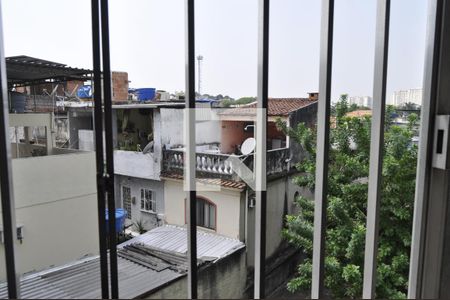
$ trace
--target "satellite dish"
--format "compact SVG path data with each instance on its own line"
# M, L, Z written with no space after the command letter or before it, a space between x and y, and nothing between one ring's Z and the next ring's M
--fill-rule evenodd
M254 137L253 139L252 137L247 139L242 143L241 147L241 151L243 155L248 155L254 151L256 145L256 141Z
M150 141L145 147L142 152L144 153L142 154L146 154L152 152L154 144L154 141Z

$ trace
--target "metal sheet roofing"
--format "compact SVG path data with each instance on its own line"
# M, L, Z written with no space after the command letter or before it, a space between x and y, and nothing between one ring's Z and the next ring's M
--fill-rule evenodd
M48 79L52 79L55 81L88 80L93 72L91 70L69 67L64 64L31 57L23 55L19 56L6 57L6 66L8 82L11 83L21 85L30 85L44 82Z
M166 225L154 229L144 234L134 238L118 246L118 260L119 294L120 298L132 298L143 297L152 291L186 275L187 265L187 233L185 228L177 226ZM100 262L99 257L95 256L43 271L23 276L20 280L21 292L21 297L31 299L56 299L60 298L75 299L96 299L101 298L100 280ZM243 243L238 240L199 230L197 234L198 244L198 257L200 265L206 262L214 262L244 247ZM4 281L0 286L0 298L7 298L7 286Z
M97 256L91 258L78 261L74 263L33 274L24 276L20 281L21 293L21 298L42 299L56 299L60 298L77 299L96 299L101 298L99 257ZM138 297L160 286L185 275L170 269L166 269L157 271L118 256L119 294L120 298L131 298ZM7 288L6 283L0 283L0 298L7 298Z
M187 251L187 232L185 227L170 225L165 225L153 229L118 246L123 247L130 244L140 243L160 250L169 251L185 254ZM224 236L200 230L197 230L197 255L198 259L204 259L216 261L246 246L241 241Z

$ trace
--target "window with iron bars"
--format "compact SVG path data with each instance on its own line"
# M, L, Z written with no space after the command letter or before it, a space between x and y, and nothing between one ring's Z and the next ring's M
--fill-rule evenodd
M329 131L332 45L334 0L324 0L322 10L322 45L318 125L317 178L315 202L314 246L312 280L312 298L324 296L323 283L324 261L324 239L326 219L327 169L327 153L329 146ZM371 142L373 147L371 163L372 176L369 183L369 211L365 252L364 298L374 297L377 246L380 174L380 151L383 141L382 134L386 79L388 26L389 18L389 0L380 0L378 5L376 59L374 94L380 103L374 107L373 138ZM15 225L10 166L9 143L6 134L8 126L5 109L2 109L0 138L2 207L9 298L16 298L20 295L15 270L14 231ZM427 53L427 64L425 85L426 121L431 121L425 126L431 126L435 112L431 109L435 103L437 66L440 66L436 57L441 45L439 39L442 23L440 11L446 1L430 0L431 25L428 34L428 42L431 47ZM261 108L267 108L268 60L269 0L260 0L260 22L259 89L258 100ZM109 53L107 0L101 0L101 10L98 2L93 1L93 25L94 45L95 79L100 80L100 52ZM266 196L264 188L257 195L257 232L260 236L257 240L255 271L255 297L264 297L264 264ZM422 283L419 275L424 241L421 231L424 226L424 204L416 208L414 224L410 280L410 296L419 296L420 289L415 288ZM114 200L111 181L113 176L111 153L107 154L106 164L108 171L104 173L102 151L101 157L97 159L99 174L99 203L103 202L103 207L99 205L99 228L101 241L106 235L105 230L104 209L105 195L109 195L107 204L111 212L114 208ZM188 37L187 54L187 73L191 75L187 81L187 107L194 108L193 98L195 94L194 67L194 0L187 0L187 9L186 13ZM189 256L196 257L196 231L195 224L202 212L197 210L197 200L195 188L188 191L188 206ZM432 127L425 127L422 131L428 142L421 145L421 160L419 160L419 172L429 170L432 145ZM116 241L112 238L108 247L111 251L109 256L111 265L110 273L111 297L118 298L117 265ZM197 265L191 260L189 266L189 297L197 298ZM154 202L152 192L141 189L141 209L154 211ZM422 203L430 173L420 173L416 202ZM105 79L105 120L111 117L109 94L111 89L110 83ZM95 96L97 103L96 118L100 120L95 127L102 128L101 92ZM111 123L106 122L106 145L112 145ZM103 73L110 74L109 55L103 55ZM107 261L106 244L100 243L103 263ZM103 298L108 298L109 288L102 279ZM97 146L103 146L101 129L96 140ZM265 145L264 130L259 135L259 145ZM102 278L108 280L108 268L102 268ZM115 217L112 212L109 224L114 230ZM258 159L262 162L266 154L260 151ZM194 147L187 147L187 157L193 152ZM2 82L2 89L4 96L7 89ZM259 180L267 174L257 173ZM5 64L3 54L0 64ZM5 78L4 67L1 76ZM100 45L100 35L104 41Z

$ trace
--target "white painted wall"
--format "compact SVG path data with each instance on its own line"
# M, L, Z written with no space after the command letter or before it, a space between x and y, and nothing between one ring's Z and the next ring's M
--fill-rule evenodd
M114 173L120 175L146 179L159 180L160 170L161 166L160 161L154 153L149 153L145 154L141 152L116 150L114 152Z
M243 212L241 215L241 209L244 210L247 204L241 206L241 192L227 189L223 189L219 191L197 191L198 195L205 197L213 202L217 205L217 233L225 235L233 238L244 239L240 233L240 226L247 226L247 235L246 244L248 249L250 265L253 265L254 241L254 214L255 208L249 208L247 217ZM282 241L281 234L283 226L283 218L285 202L285 196L287 201L287 210L288 214L292 214L294 210L293 202L295 193L298 192L302 195L307 196L311 196L310 192L298 186L292 181L294 176L284 177L274 181L268 182L267 189L267 210L266 253L267 257L273 255ZM185 202L186 193L183 189L182 181L164 180L164 195L166 220L168 224L185 225Z
M240 198L241 192L236 190L223 189L220 191L198 191L197 194L206 198L213 202L217 207L216 211L217 217L217 228L216 233L224 235L233 238L240 239L240 219ZM167 223L175 225L185 225L185 203L186 193L183 189L183 185L182 181L164 180L164 187L165 213Z
M168 144L173 145L184 145L185 143L183 133L183 129L184 109L172 109L162 108L160 111L161 141L162 145ZM196 144L220 142L221 140L221 123L213 109L198 109L196 115L197 119L196 126ZM211 115L208 119L209 113Z
M184 110L182 109L160 108L160 119L161 145L169 144L174 145L180 144L184 144L183 133L183 120Z
M78 139L79 139L78 143L78 147L80 150L89 151L95 151L94 138L94 131L92 130L91 130L82 129L78 130Z
M197 121L196 124L196 142L197 144L208 143L220 143L221 141L221 122L218 120L212 120L208 121Z
M129 215L128 218L132 222L142 221L145 229L149 230L161 225L163 220L158 221L158 214L164 214L164 190L163 181L149 180L124 176L115 176L116 207L120 207L124 208L122 187L130 187L131 197L135 199L135 203L131 205L131 219ZM143 188L151 190L153 192L153 196L156 202L156 209L155 213L145 211L141 211L141 190Z
M85 255L98 253L98 231L95 153L90 152L83 153L13 159L12 164L13 182L15 195L16 221L24 226L24 239L22 243L16 242L16 251L17 271L21 273L43 269L75 260ZM4 245L0 243L0 280L5 280Z

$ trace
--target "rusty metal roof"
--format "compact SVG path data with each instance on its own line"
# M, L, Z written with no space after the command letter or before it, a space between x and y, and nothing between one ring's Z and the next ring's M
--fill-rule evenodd
M50 79L54 82L59 82L75 80L88 80L93 72L92 70L70 67L64 64L22 55L20 56L6 57L6 66L8 83L23 86L43 83Z
M247 187L246 183L241 181L236 181L218 178L196 178L196 182L207 185L218 185L223 187L226 188L234 189L242 191ZM160 176L162 179L166 179L183 180L183 174L163 172Z

